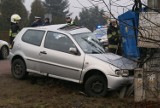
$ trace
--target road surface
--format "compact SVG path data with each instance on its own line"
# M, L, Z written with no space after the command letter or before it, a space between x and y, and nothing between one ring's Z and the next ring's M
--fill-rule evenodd
M10 62L9 60L0 60L0 75L5 74L10 74L11 73L11 69Z

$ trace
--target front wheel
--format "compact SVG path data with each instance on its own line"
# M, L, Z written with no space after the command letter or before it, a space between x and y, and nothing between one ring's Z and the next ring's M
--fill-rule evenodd
M17 79L24 79L26 76L27 75L26 68L24 61L21 59L17 59L15 60L14 60L11 66L12 75Z
M89 77L85 83L84 87L85 89L85 91L88 96L97 97L104 97L107 93L107 82L106 78L105 78L102 76L98 75L94 75L94 76Z

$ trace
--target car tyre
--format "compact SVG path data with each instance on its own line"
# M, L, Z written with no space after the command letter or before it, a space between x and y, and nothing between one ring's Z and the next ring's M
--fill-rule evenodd
M85 91L88 96L95 97L102 97L106 96L108 90L106 89L108 89L106 77L105 79L103 76L97 75L96 75L89 77L86 81L84 87Z
M12 75L17 79L23 79L27 76L26 67L26 66L23 60L21 59L15 59L12 64L11 67Z
M7 46L3 46L1 49L1 53L0 54L2 59L6 59L8 57L9 53L9 48L8 50Z

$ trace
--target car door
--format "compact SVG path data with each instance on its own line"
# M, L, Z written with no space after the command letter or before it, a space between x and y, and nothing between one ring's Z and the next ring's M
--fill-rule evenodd
M24 42L16 46L19 46L21 48L21 52L23 52L23 54L25 57L26 61L27 71L32 72L36 72L34 73L40 72L40 68L39 64L40 62L39 57L39 53L41 49L40 46L45 33L45 31L43 30L38 30L30 29L28 30L24 33L22 37L22 42Z
M69 50L72 46L72 48L76 48L75 44L73 42L68 36L61 33L55 32L53 32L49 31L46 35L46 37L44 43L44 47L42 51L41 52L40 57L43 61L41 64L41 72L45 72L51 74L55 77L57 77L63 79L71 80L76 82L77 81L81 78L80 77L83 65L84 58L84 54L80 54L80 53L76 55L75 54L71 54L70 55Z

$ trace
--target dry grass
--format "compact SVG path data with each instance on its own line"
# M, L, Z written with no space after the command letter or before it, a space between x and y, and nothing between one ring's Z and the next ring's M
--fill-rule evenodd
M115 93L109 93L107 97L103 98L98 98L88 97L84 94L81 92L83 91L81 86L77 84L69 82L58 80L51 78L47 78L42 76L38 76L30 75L27 79L23 80L18 80L14 79L11 75L1 75L0 78L0 108L126 108L130 108L134 106L133 103L133 97L128 98L124 99L119 99Z

